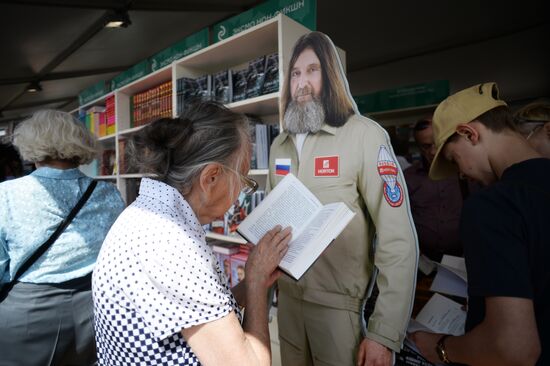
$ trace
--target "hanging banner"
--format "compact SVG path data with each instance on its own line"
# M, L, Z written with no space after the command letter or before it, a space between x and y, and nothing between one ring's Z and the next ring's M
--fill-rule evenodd
M208 46L208 39L209 37L208 28L204 28L204 29L191 35L169 47L159 52L150 58L152 72L158 70L170 64L174 61L198 51Z
M106 81L102 81L95 84L79 93L79 105L81 106L105 95L111 91L110 86L110 82Z
M151 71L151 67L149 59L146 59L127 70L119 74L111 80L111 89L114 90L122 87L150 73Z
M354 98L361 114L391 110L409 108L431 105L440 103L449 95L450 85L448 80L435 81L392 89L385 90L360 96L355 96Z
M274 17L281 13L287 16L308 28L312 30L316 30L316 0L270 0L264 3L226 20L213 26L213 43L223 40Z

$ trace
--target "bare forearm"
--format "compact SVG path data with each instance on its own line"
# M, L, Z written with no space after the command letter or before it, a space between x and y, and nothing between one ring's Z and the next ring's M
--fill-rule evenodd
M245 314L243 324L243 328L246 338L259 360L261 365L266 364L270 364L271 360L270 340L269 336L268 323L267 302L266 289L253 283L247 283L246 290L245 301L248 305L245 309Z
M239 306L244 307L246 307L246 283L247 279L245 278L246 279L242 281L232 288L231 289L233 295Z
M525 365L534 365L539 355L530 351L532 340L524 339L520 336L508 338L511 335L501 334L495 334L483 324L481 324L463 336L447 338L445 343L447 352L450 360L455 363L461 363L473 366L480 365L496 365L500 366ZM516 339L507 343L506 339Z

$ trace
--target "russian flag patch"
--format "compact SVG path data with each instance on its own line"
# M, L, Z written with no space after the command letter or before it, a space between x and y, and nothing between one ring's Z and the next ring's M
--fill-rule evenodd
M277 175L284 176L290 173L291 163L291 159L281 159L277 158L279 159L275 159L275 174Z

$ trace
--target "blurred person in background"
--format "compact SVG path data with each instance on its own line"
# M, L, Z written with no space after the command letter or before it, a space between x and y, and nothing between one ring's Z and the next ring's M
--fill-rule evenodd
M550 158L550 99L540 99L529 104L517 111L514 115L514 119L519 130L525 137L531 146L544 157Z
M421 164L412 166L406 169L404 173L410 200L412 213L419 241L420 252L435 261L441 261L442 255L447 254L461 256L463 251L459 238L459 223L463 200L463 194L458 176L436 181L430 179L428 173L435 154L434 138L432 124L432 116L416 121L413 130L413 135L417 146L421 154Z
M14 133L14 143L24 160L33 162L37 169L29 175L0 183L0 289L3 295L0 304L0 364L8 366L31 365L93 365L96 359L92 319L91 274L104 237L114 221L125 205L117 189L110 183L98 182L88 199L73 219L46 250L22 273L28 260L54 234L94 181L78 169L78 165L90 163L97 155L97 142L85 127L68 113L51 110L38 111L29 119L18 125Z

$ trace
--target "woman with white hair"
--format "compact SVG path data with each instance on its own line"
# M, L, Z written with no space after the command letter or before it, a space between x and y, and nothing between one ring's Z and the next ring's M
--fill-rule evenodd
M0 290L3 295L0 299L0 365L92 365L96 360L92 318L91 273L104 238L115 219L125 207L117 188L106 182L98 182L86 201L81 199L94 181L78 169L78 165L90 163L97 156L97 142L83 125L66 112L46 110L36 113L17 127L14 134L14 143L24 160L33 162L37 168L31 175L0 183ZM72 221L68 219L72 211L75 215ZM74 209L81 200L80 210Z

